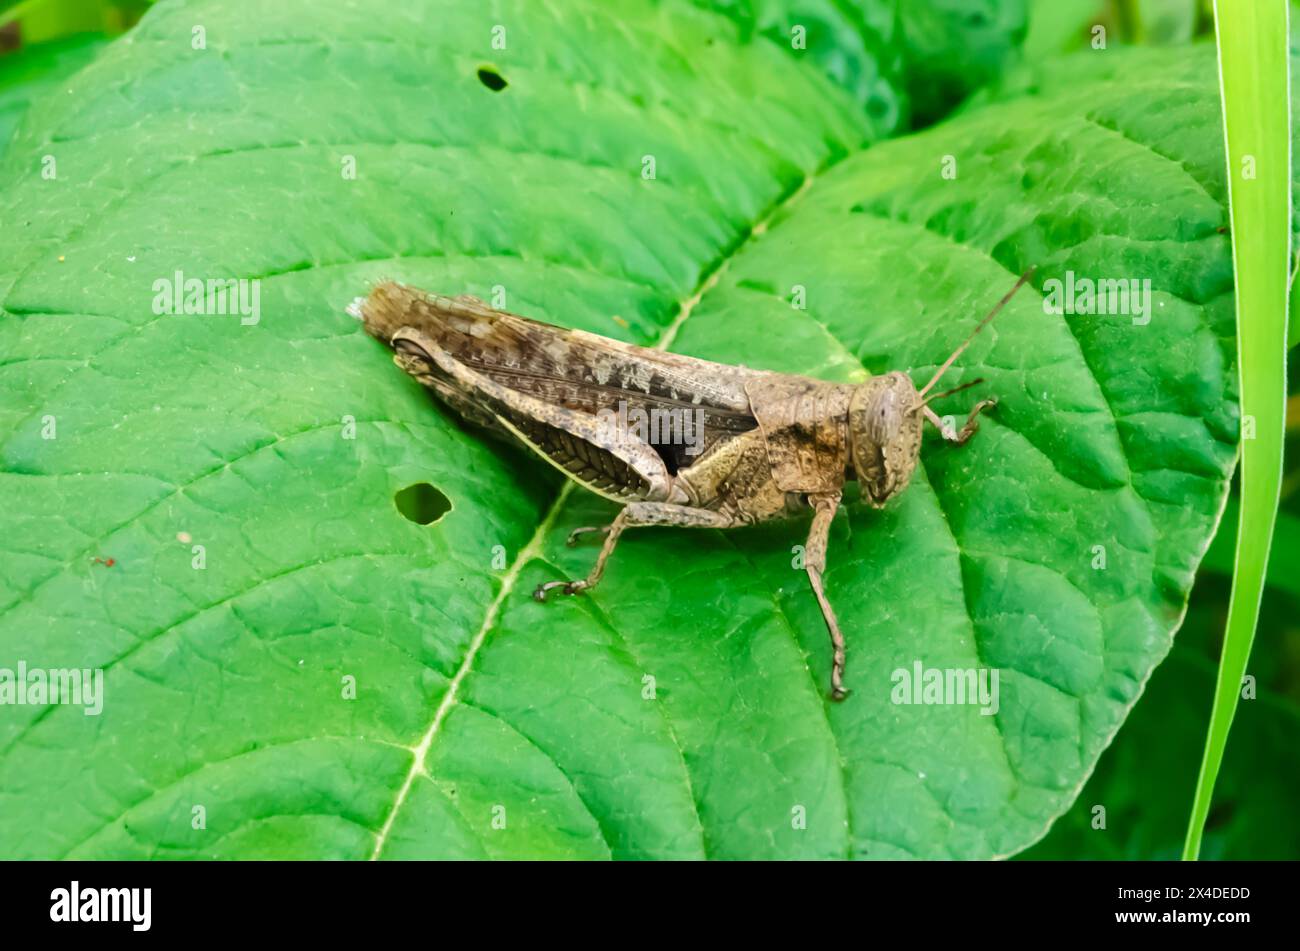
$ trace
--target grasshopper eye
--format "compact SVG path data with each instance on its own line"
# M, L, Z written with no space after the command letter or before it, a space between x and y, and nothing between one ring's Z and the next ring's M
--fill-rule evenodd
M885 389L880 392L870 409L867 420L868 435L879 446L883 447L889 444L897 434L900 423L899 400L897 392L892 389Z

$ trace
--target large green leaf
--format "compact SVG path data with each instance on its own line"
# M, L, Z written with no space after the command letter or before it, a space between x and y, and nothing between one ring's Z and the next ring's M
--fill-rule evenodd
M990 106L924 134L863 150L875 129L848 94L759 35L743 40L733 21L685 5L500 2L477 8L430 2L394 6L163 4L73 81L74 88L5 157L0 289L0 489L4 494L0 666L107 667L105 711L93 718L72 707L0 707L0 852L22 856L992 856L1025 848L1068 806L1170 643L1234 464L1231 282L1212 57L1127 55L1114 72L1047 96ZM479 439L434 405L342 311L380 276L492 298L531 316L703 355L848 381L896 367L925 376L1029 264L1037 285L1061 272L1152 279L1153 318L1049 316L1027 289L963 358L955 382L982 374L1002 404L964 449L927 442L915 484L880 513L853 503L833 527L827 586L850 640L847 702L828 702L829 646L803 573L791 565L806 521L735 532L632 532L593 595L542 605L528 596L536 582L586 572L595 551L563 546L568 529L610 517L605 503L559 486L548 466ZM174 274L260 278L261 319L153 313L154 281ZM1001 709L892 704L892 670L998 667ZM425 480L447 496L452 509L428 526L402 516L393 494ZM58 179L40 179L34 155L57 155ZM494 69L508 84L493 92L476 73ZM207 50L190 48L195 25L206 28Z

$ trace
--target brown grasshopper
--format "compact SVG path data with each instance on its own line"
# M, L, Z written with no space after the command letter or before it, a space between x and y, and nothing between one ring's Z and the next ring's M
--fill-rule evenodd
M927 398L929 391L1032 273L1027 271L919 391L906 373L895 371L854 385L716 363L633 345L495 310L473 296L444 297L392 282L381 283L348 310L363 320L367 332L395 350L394 362L467 420L514 437L578 483L625 506L609 526L574 528L568 543L591 531L605 534L603 546L587 579L542 583L533 594L540 601L554 587L572 595L597 585L624 529L655 525L724 529L786 517L811 507L813 516L803 562L833 645L832 698L844 698L845 641L822 585L829 529L847 481L856 480L867 503L877 508L906 487L918 463L924 420L930 420L950 443L963 444L977 431L979 412L996 404L991 398L976 402L959 433L946 426L928 403L982 381ZM639 424L655 415L693 423L657 430Z

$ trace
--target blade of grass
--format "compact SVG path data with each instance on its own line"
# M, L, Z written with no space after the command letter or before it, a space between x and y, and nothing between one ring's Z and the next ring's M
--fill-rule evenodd
M1224 121L1236 291L1237 334L1242 416L1241 503L1232 591L1209 728L1183 854L1184 859L1196 859L1255 632L1281 485L1286 388L1285 379L1291 198L1288 0L1216 0L1215 13Z

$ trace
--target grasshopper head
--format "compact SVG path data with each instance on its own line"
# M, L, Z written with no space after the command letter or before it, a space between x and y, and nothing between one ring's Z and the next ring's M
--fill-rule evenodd
M922 400L910 378L904 373L895 371L857 386L851 398L848 414L849 434L852 464L865 498L877 507L906 487L918 463L925 417L918 410Z
M974 407L961 434L952 432L927 405L929 401L942 398L983 382L977 379L939 394L926 396L971 343L1034 273L1032 266L979 323L967 338L940 366L928 382L919 391L907 375L897 371L872 379L856 388L851 398L848 415L849 433L852 467L868 501L878 507L906 487L918 463L924 423L928 418L940 430L946 440L961 445L974 433L977 413L994 404L995 400L983 400Z

